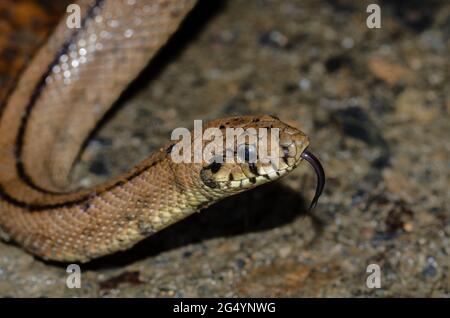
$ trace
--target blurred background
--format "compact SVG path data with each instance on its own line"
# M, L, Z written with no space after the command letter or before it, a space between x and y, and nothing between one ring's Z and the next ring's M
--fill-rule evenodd
M446 1L254 0L230 0L226 1L201 1L175 36L130 88L123 101L114 108L88 144L74 173L75 181L87 187L128 169L168 139L173 128L183 126L192 127L194 119L208 119L239 114L274 114L307 133L311 140L310 149L321 159L327 174L326 189L313 213L305 211L315 190L315 175L305 164L279 182L230 198L159 233L126 252L103 258L82 266L82 289L65 288L65 265L45 263L32 257L13 244L0 243L0 296L53 297L58 296L189 297L239 296L243 297L404 296L437 297L448 296L450 288L450 213L449 209L450 123L450 86L449 73L450 3ZM14 1L0 0L0 105L4 102L24 67L49 34L71 1L27 0ZM375 2L381 7L381 29L368 29L366 6ZM367 288L368 264L378 264L381 269L381 289Z

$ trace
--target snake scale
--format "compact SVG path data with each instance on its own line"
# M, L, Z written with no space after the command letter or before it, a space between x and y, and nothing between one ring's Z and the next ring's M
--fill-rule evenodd
M171 142L162 147L130 171L112 180L89 189L75 188L69 183L71 170L85 140L131 81L135 78L177 29L195 4L195 0L80 0L81 24L79 28L69 28L64 17L46 43L36 54L21 76L14 90L0 112L0 231L31 253L45 260L85 262L95 258L129 248L141 240L223 198L279 178L293 169L304 159L311 163L317 172L318 182L313 205L323 189L324 177L323 170L316 158L306 150L309 142L305 134L269 115L233 117L215 120L203 126L224 129L231 127L279 128L280 165L276 166L260 163L252 164L246 163L174 163L170 156Z

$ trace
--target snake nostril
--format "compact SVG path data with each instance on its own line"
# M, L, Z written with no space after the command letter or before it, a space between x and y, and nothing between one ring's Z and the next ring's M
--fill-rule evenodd
M297 151L297 147L296 143L293 142L287 145L283 145L282 147L283 155L286 157L296 157Z

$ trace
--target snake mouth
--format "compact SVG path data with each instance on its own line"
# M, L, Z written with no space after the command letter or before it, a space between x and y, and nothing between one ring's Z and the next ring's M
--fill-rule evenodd
M315 194L309 207L309 211L310 210L314 209L318 202L318 200L320 196L321 195L325 185L325 173L323 167L320 162L319 159L310 152L308 150L304 150L301 155L301 158L305 160L311 165L315 172L316 173L317 181L316 189Z

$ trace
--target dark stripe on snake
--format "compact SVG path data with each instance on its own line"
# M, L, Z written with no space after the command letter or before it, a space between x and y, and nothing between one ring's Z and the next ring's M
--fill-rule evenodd
M81 27L77 29L63 45L47 68L47 70L43 73L34 90L26 107L21 119L21 122L15 144L15 149L16 167L18 175L26 184L35 190L41 192L48 194L62 195L66 193L49 191L38 186L26 171L25 167L22 161L22 155L24 142L24 138L29 118L34 107L38 99L41 95L46 85L46 79L50 74L52 69L58 62L61 56L68 52L69 47L77 36L85 27L87 21L95 17L95 9L101 6L104 0L96 0L93 5L89 7L81 22Z

